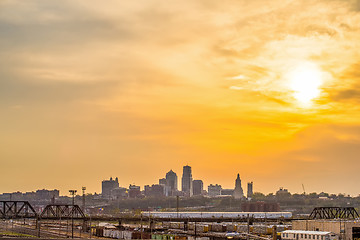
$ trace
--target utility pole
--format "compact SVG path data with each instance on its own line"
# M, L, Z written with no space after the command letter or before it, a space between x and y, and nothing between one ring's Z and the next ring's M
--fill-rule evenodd
M74 213L74 198L77 191L78 190L69 190L69 191L72 196L72 208L71 213L72 229L72 238L74 238L74 221L73 217Z
M194 235L195 240L196 240L197 236L197 231L196 224L196 220L194 223L194 233L195 237Z
M90 216L90 225L89 223L90 227L90 234L89 238L91 239L92 235L92 228L91 217L91 213Z
M177 214L177 218L179 218L179 197L177 194L176 199L176 206Z
M250 221L249 214L247 214L247 240L251 239L250 238L249 236L250 232Z
M141 231L140 234L142 240L143 238L143 226L142 217L142 213L141 215Z

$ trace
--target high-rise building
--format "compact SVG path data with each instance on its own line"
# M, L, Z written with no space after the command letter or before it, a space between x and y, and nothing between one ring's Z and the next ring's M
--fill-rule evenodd
M164 197L166 193L166 186L162 184L153 184L152 186L146 185L145 184L144 190L145 196L158 197Z
M215 184L217 185L210 184L208 187L208 195L211 197L215 197L221 195L221 191L222 189L221 185Z
M253 182L249 182L247 186L247 196L248 200L250 198L252 198L253 194Z
M234 195L233 195L235 199L240 199L244 197L243 188L242 190L241 184L241 180L239 175L238 173L235 183Z
M56 190L48 190L45 189L41 190L37 190L36 193L36 198L39 199L43 200L47 199L49 200L53 198L59 198L59 190L55 189ZM17 194L13 194L14 196Z
M159 178L159 184L161 184L166 185L166 179L165 178L161 178L160 180Z
M103 180L102 183L102 196L106 198L110 198L111 194L111 190L116 189L114 188L119 188L119 184L117 176L114 181L111 176L110 180Z
M141 195L140 186L138 186L130 184L129 186L129 190L128 192L129 198L137 198L141 197Z
M203 191L203 181L201 180L193 180L193 195L202 195Z
M182 184L182 190L185 194L187 196L192 196L193 191L192 190L192 181L193 183L192 176L191 167L187 165L183 167Z
M128 197L128 193L126 188L120 187L116 188L115 188L111 190L111 198L114 199L123 199Z
M178 181L177 174L171 170L166 174L166 184L168 191L169 191L167 195L170 196L174 196L175 194L178 190Z

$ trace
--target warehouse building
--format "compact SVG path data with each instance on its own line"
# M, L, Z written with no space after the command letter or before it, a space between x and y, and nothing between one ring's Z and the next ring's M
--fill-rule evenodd
M351 220L337 219L328 220L324 219L315 219L313 220L298 220L292 222L293 226L293 230L317 231L322 231L335 233L339 238L341 240L360 240L360 220L358 219Z

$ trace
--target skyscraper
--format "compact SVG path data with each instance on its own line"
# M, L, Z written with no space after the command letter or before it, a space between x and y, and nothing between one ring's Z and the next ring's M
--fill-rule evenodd
M203 191L203 181L201 180L193 180L193 195L202 195Z
M171 170L166 174L166 185L169 190L168 196L174 196L175 194L178 190L178 181L177 174Z
M186 195L187 196L192 196L193 191L192 188L192 178L191 167L187 165L183 167L182 184L182 190Z
M241 184L241 180L239 175L238 173L237 178L235 182L234 197L236 199L240 199L244 197L243 188L242 190Z
M247 188L247 196L248 200L250 198L252 198L253 194L253 182L249 182Z
M112 177L111 176L110 180L103 180L102 183L102 196L105 198L110 198L112 190L119 187L119 184L117 176L114 181Z

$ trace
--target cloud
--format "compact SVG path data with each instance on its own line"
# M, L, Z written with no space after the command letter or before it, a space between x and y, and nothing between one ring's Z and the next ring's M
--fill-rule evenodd
M330 98L334 101L343 102L347 102L351 101L358 102L360 98L360 83L359 85L360 77L360 70L359 72L360 64L356 63L351 65L341 73L340 78L342 82L341 82L338 87L335 87L335 85L330 93Z
M350 182L355 182L360 180L356 170L360 167L358 159L360 152L360 125L330 124L319 124L304 128L296 133L292 141L282 140L271 143L263 151L263 156L259 159L255 157L258 165L265 169L270 169L276 165L276 173L282 173L274 178L271 171L264 172L264 178L272 176L271 180L262 179L260 184L269 188L274 185L288 187L291 192L301 192L301 182L308 186L308 191L346 193L354 195L358 195L358 191L352 188ZM271 181L271 183L266 183L266 181Z
M321 0L289 1L241 1L229 0L177 1L173 2L145 0L127 2L109 1L105 4L101 1L20 1L1 1L0 30L0 101L5 117L1 118L2 134L0 141L8 144L7 151L1 157L21 162L31 159L36 166L59 167L55 162L76 159L79 167L91 159L87 171L97 172L98 161L126 166L127 172L131 172L131 163L135 163L144 176L140 181L145 182L149 165L153 160L166 169L173 163L167 159L174 159L180 162L188 159L201 168L214 172L221 167L223 176L237 167L253 174L255 179L261 179L263 174L281 168L290 180L294 165L300 170L297 181L303 176L311 176L311 169L335 171L328 162L345 169L335 161L345 154L348 158L347 164L355 163L358 146L356 124L359 118L356 109L358 100L360 15L355 9L360 1ZM323 94L310 110L297 107L284 75L295 65L309 60L328 73L322 90ZM82 176L93 183L93 189L97 189L97 183L88 176ZM324 123L324 128L311 126ZM331 176L324 174L323 178L329 180ZM108 174L104 170L98 177ZM159 174L154 172L151 176L155 178ZM268 158L262 153L271 153Z

